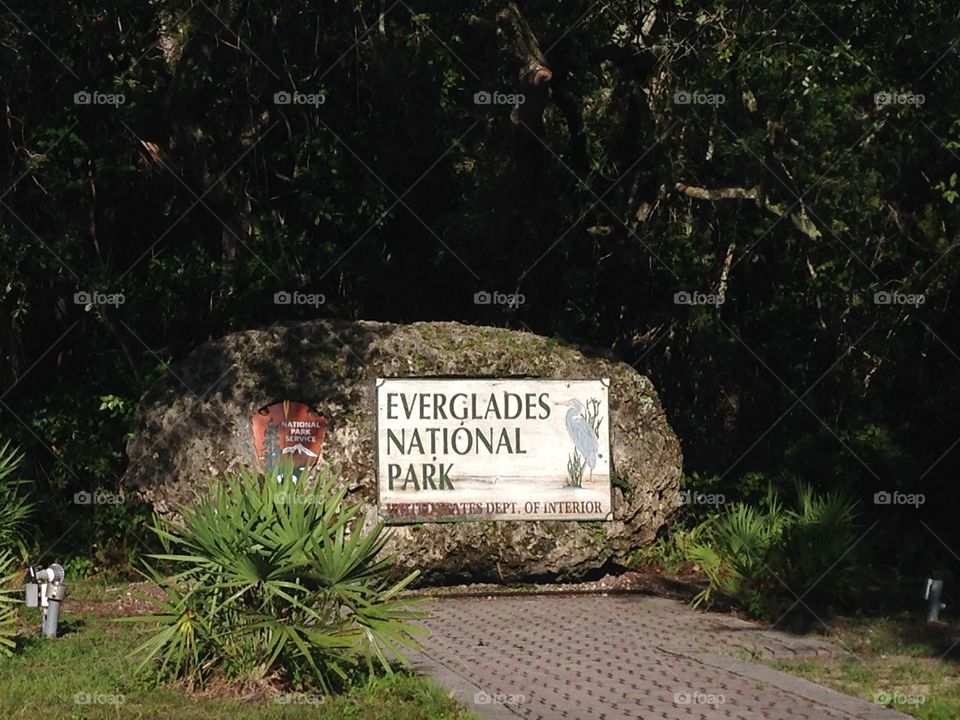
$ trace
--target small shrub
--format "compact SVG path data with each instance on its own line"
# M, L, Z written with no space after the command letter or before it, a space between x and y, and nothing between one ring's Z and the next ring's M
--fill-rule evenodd
M798 488L798 508L790 512L787 526L771 560L779 577L791 592L810 605L822 605L828 602L842 600L855 588L857 563L852 552L860 536L854 521L857 517L856 502L838 493L816 496L809 486L800 484Z
M34 508L33 502L29 500L23 490L25 483L17 477L17 472L22 464L23 454L7 440L0 445L0 551L9 550L22 557L27 555L26 534L26 523Z
M69 558L64 563L66 576L72 579L82 579L90 577L94 574L96 567L95 563L90 557L77 555Z
M16 606L20 601L21 589L13 585L17 575L15 566L16 558L10 551L0 551L0 655L9 656L15 647L15 641L18 618L17 620Z
M18 583L18 561L27 556L27 548L25 526L34 508L34 504L28 499L22 489L24 482L17 477L24 455L6 440L0 446L0 655L10 655L15 647L15 640L18 621L16 609L22 590Z
M757 615L762 613L763 605L775 580L768 565L773 547L778 542L787 518L775 498L766 511L740 502L706 522L702 535L703 542L690 548L689 559L699 564L708 579L708 586L694 597L694 606L711 603L713 593L718 592L736 599Z
M840 494L816 495L808 485L797 483L797 508L785 510L772 486L760 507L737 503L701 525L699 543L689 548L687 558L699 565L707 577L708 586L694 597L693 605L711 604L717 593L731 598L756 615L772 614L783 599L792 607L800 597L806 605L811 605L842 597L847 589L856 563L851 551L856 542L856 503Z
M140 667L152 666L158 679L179 678L201 685L215 672L240 682L275 681L297 685L314 683L329 691L332 681L345 680L361 668L391 670L391 657L403 660L402 647L416 647L414 635L426 632L408 622L419 617L398 594L418 575L414 572L398 582L391 581L392 558L377 558L388 538L381 523L365 534L359 505L346 505L344 489L334 493L332 480L320 481L312 491L287 479L280 485L244 471L225 480L211 498L184 512L184 525L162 520L153 527L167 551L149 557L174 566L175 574L166 579L155 565L147 564L148 573L165 591L160 614L129 620L160 623L158 632L134 652L144 656Z
M682 526L671 526L651 544L640 548L632 552L627 558L625 563L627 567L634 568L653 566L670 573L678 573L687 569L690 564L689 554L691 548L699 542L699 535L704 526L700 525L689 529Z

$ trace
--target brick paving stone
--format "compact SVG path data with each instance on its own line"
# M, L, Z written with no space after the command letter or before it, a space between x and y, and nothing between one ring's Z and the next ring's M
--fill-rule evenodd
M416 662L446 685L455 685L459 695L480 716L537 720L854 720L908 720L908 716L745 662L737 656L782 658L835 656L845 651L817 638L798 638L729 616L696 612L680 602L647 596L566 596L547 595L442 599L426 601L431 615L423 624L432 632Z

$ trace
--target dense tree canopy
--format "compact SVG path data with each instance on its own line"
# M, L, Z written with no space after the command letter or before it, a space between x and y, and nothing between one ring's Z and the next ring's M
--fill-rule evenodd
M237 0L62 3L55 9L19 0L0 8L2 99L0 217L0 431L22 442L49 497L123 483L123 440L136 399L167 365L204 340L234 330L294 319L331 316L399 321L442 319L515 327L612 350L652 377L682 442L690 479L746 498L769 479L799 476L819 489L846 488L864 503L877 563L910 566L930 548L944 569L957 559L955 532L960 334L955 293L958 281L960 112L957 8L935 0L735 3L678 0L606 3L357 1L254 3ZM873 505L875 491L925 492L923 509ZM275 292L322 293L323 305L276 305ZM523 304L475 304L475 292L522 294ZM90 303L120 293L123 304Z

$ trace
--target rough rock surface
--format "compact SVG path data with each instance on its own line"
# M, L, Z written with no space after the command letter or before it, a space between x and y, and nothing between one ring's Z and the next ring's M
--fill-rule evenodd
M631 552L650 542L677 505L681 471L681 446L667 422L652 383L625 363L530 333L446 322L399 325L375 322L313 321L235 333L200 346L148 391L140 402L138 426L126 448L130 460L126 486L162 513L174 512L226 471L242 465L256 466L249 418L260 406L287 398L312 403L328 420L322 460L349 490L348 497L368 505L367 523L376 522L375 378L404 376L531 377L554 379L610 378L610 425L614 520L606 522L536 521L490 521L402 526L395 528L389 549L398 553L398 570L420 568L425 585L474 581L511 582L548 579L571 580L589 577L622 563Z

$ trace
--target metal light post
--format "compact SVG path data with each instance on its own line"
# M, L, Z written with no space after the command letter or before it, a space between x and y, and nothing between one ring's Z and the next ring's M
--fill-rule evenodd
M28 607L43 607L42 631L44 636L54 639L57 635L61 603L66 596L65 573L61 565L54 563L47 568L39 569L32 566L28 569L28 575L26 581L26 603Z
M941 602L941 598L943 589L943 580L928 579L925 594L925 598L927 601L927 608L926 623L933 623L938 622L940 610L944 609L947 606Z

